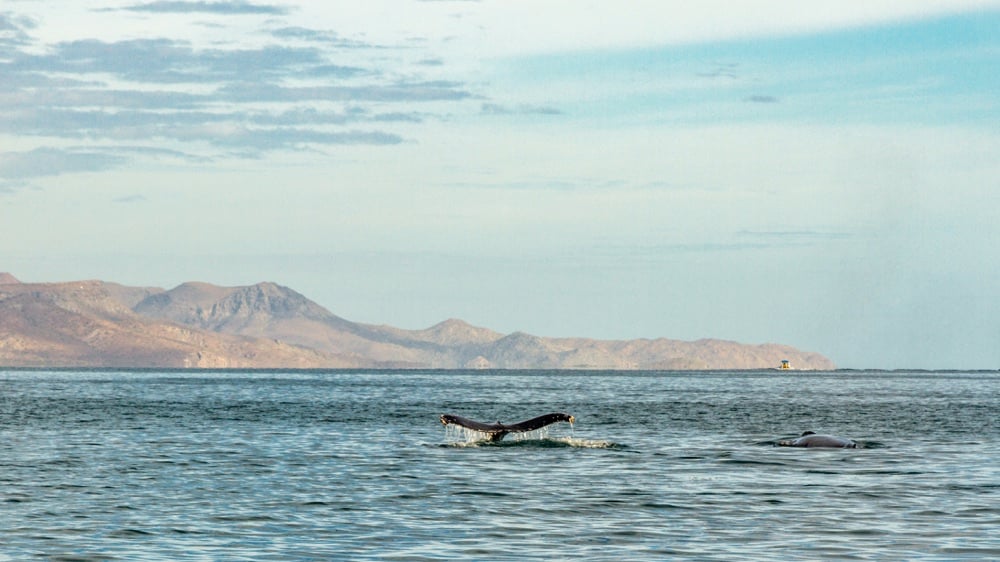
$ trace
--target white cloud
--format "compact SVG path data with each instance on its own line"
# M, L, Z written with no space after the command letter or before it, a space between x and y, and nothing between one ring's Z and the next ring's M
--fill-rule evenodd
M158 13L207 13L233 15L259 14L270 15L282 15L288 12L288 8L274 4L253 3L244 0L211 1L197 0L156 0L148 2L140 2L117 8L126 11Z
M63 37L48 36L67 15L53 8L31 18L5 14L0 21L0 31L15 39L5 44L0 69L7 89L0 94L0 133L16 137L20 147L54 146L67 139L101 142L101 154L88 164L75 153L37 152L31 157L8 158L8 177L28 178L63 174L91 166L101 169L131 161L139 154L132 147L145 142L150 149L197 145L205 157L257 156L264 152L303 150L359 144L379 146L403 143L402 128L436 116L474 96L462 82L436 79L437 69L422 62L401 60L399 47L342 39L328 30L285 25L281 17L297 11L287 6L246 2L138 2L112 8L80 11L82 6L70 3L66 12L107 20L89 30L110 30L99 38L79 36L81 27ZM213 39L188 40L173 21L190 15L219 18L219 32L201 33ZM258 22L256 32L243 30L226 17L234 14L279 17ZM134 37L146 28L154 30L147 36ZM61 166L48 166L57 154ZM33 162L40 167L33 172L25 168ZM113 155L116 142L124 154Z
M383 41L400 37L425 37L459 46L450 56L489 57L576 50L597 50L721 40L779 34L810 32L1000 6L996 0L874 0L863 2L818 3L795 0L758 0L750 2L734 2L727 0L682 1L678 0L632 0L628 2L590 2L583 4L576 0L489 0L481 2L398 2L390 0L353 3L349 11L337 2L311 3L292 17L342 22L348 29L366 29L366 35Z
M0 179L9 179L18 180L30 178L59 175L74 172L91 172L105 170L121 164L126 160L120 156L88 149L69 149L40 148L24 152L0 152Z

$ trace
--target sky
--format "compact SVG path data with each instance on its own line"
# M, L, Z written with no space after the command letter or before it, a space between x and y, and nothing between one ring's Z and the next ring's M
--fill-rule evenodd
M311 2L266 0L6 0L0 7L0 267L26 283L99 279L131 285L169 288L190 280L235 287L269 280L293 288L347 320L420 330L452 317L502 332L609 339L658 338L776 342L824 354L842 368L999 369L1000 356L1000 0L749 1L385 0Z

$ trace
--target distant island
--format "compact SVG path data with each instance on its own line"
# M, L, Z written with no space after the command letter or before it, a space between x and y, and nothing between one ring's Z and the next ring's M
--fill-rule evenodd
M753 345L713 339L681 341L667 339L603 340L572 337L541 337L521 332L503 334L452 318L423 330L406 330L385 325L362 324L345 320L291 289L268 281L242 287L223 287L201 282L188 282L171 289L127 286L96 280L55 283L23 283L9 273L0 273L0 367L168 368L245 369L261 368L536 369L700 370L777 368L785 359L796 369L834 370L834 364L824 356L778 344Z

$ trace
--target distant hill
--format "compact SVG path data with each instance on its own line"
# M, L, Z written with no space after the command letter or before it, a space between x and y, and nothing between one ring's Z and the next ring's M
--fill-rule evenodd
M192 281L171 289L129 287L101 281L83 281L67 283L21 283L9 274L0 273L0 365L15 367L134 367L204 368L431 368L566 369L748 369L776 367L783 358L802 369L833 369L833 363L821 355L776 344L752 345L712 339L689 342L665 339L608 341L582 338L546 338L519 332L505 335L452 318L421 331L357 323L340 318L292 289L268 282L242 287L223 287Z

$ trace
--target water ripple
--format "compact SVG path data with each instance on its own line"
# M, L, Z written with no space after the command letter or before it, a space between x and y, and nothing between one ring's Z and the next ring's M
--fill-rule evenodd
M351 559L355 560L694 559L704 560L925 559L991 559L1000 556L995 530L1000 524L1000 428L993 413L1000 410L1000 378L997 374L731 373L358 373L0 372L0 498L4 511L0 560L217 560ZM519 419L546 411L572 411L577 425L495 444L449 435L436 420L440 412L462 409L485 419ZM809 450L774 447L776 441L808 429L848 436L865 446L856 450Z

